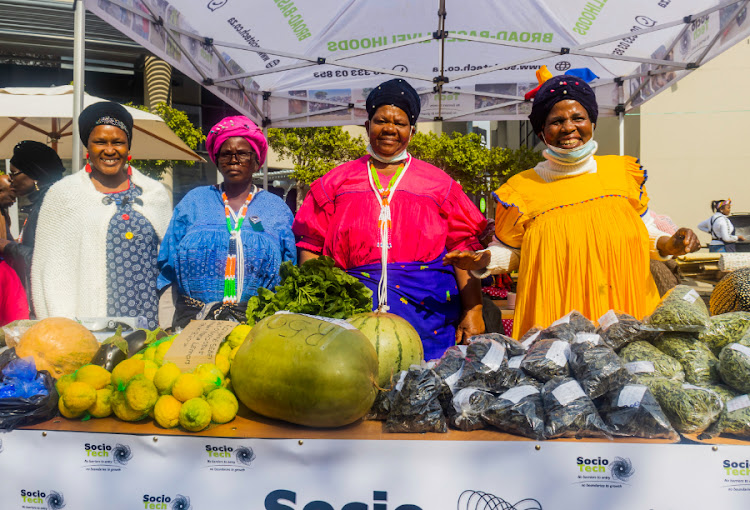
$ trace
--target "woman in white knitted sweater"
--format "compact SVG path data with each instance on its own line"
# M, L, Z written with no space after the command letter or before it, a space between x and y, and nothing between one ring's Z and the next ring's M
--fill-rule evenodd
M78 118L80 135L88 151L86 169L64 178L50 188L40 209L31 273L32 301L38 318L57 316L73 318L96 317L145 317L149 328L157 327L158 299L156 289L158 248L171 216L171 199L163 185L132 168L129 163L133 128L133 119L126 109L117 103L101 102L87 107Z

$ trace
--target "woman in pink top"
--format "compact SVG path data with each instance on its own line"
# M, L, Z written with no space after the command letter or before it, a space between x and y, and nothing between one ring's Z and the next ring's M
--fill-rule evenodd
M484 331L479 280L471 279L467 271L442 265L442 256L449 251L480 247L477 237L486 226L486 220L454 180L438 168L411 157L406 150L419 115L421 101L416 91L405 80L395 79L381 84L370 93L366 103L369 119L365 124L369 137L368 156L338 166L313 183L293 225L301 262L321 255L332 256L338 265L373 290L374 308L401 315L416 328L422 340L427 360L438 358L448 347Z

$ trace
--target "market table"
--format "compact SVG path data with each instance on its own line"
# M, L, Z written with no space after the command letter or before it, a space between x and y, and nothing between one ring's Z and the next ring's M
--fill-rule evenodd
M234 509L267 510L385 510L595 509L746 508L750 502L749 447L746 441L721 438L699 445L696 437L676 445L659 440L619 439L613 441L597 439L535 441L491 430L417 434L390 434L383 432L383 422L363 421L338 429L314 429L263 418L243 408L235 421L193 434L160 428L148 420L130 424L114 418L94 419L83 422L60 417L0 436L0 469L4 490L0 491L0 509L51 509L50 500L59 499L70 509L135 508L178 510Z

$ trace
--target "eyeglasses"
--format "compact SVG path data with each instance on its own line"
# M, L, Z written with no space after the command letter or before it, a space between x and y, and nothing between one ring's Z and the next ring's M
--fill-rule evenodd
M14 172L10 172L12 173L8 174L11 179L12 179L23 173L24 172L18 171Z
M217 159L222 162L230 162L235 157L239 162L244 163L255 158L255 153L251 152L243 151L238 152L223 152L219 154Z

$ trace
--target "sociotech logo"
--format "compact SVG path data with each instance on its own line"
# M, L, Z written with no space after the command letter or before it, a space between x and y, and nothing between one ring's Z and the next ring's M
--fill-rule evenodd
M88 471L114 472L121 471L133 457L131 449L128 445L117 443L115 445L104 443L95 444L86 442L83 446L83 450L85 455L83 468Z
M240 472L244 471L252 464L256 457L252 448L245 446L234 447L226 445L216 445L206 444L204 450L207 456L206 465L205 467L212 471L221 471Z
M162 494L155 495L147 494L143 494L141 502L143 510L191 510L190 497L179 494L173 497Z
M599 457L593 458L588 458L580 456L576 458L576 466L578 478L577 483L583 487L596 488L622 488L634 474L635 470L629 458L616 457L611 461L608 459Z
M731 491L750 491L750 460L745 459L741 460L734 460L726 459L722 461L722 470L724 477L724 487Z
M338 510L339 506L320 500L316 500L305 503L302 501L298 503L297 493L289 490L274 490L267 495L264 501L264 510ZM388 501L388 495L387 491L373 491L372 496L372 507L367 503L360 501L349 502L340 507L340 510L422 510L422 508L413 504L403 504L396 506L389 506Z
M64 496L60 492L52 490L48 491L38 490L40 489L32 490L21 489L20 494L22 504L22 508L26 509L43 510L60 510L65 508Z

